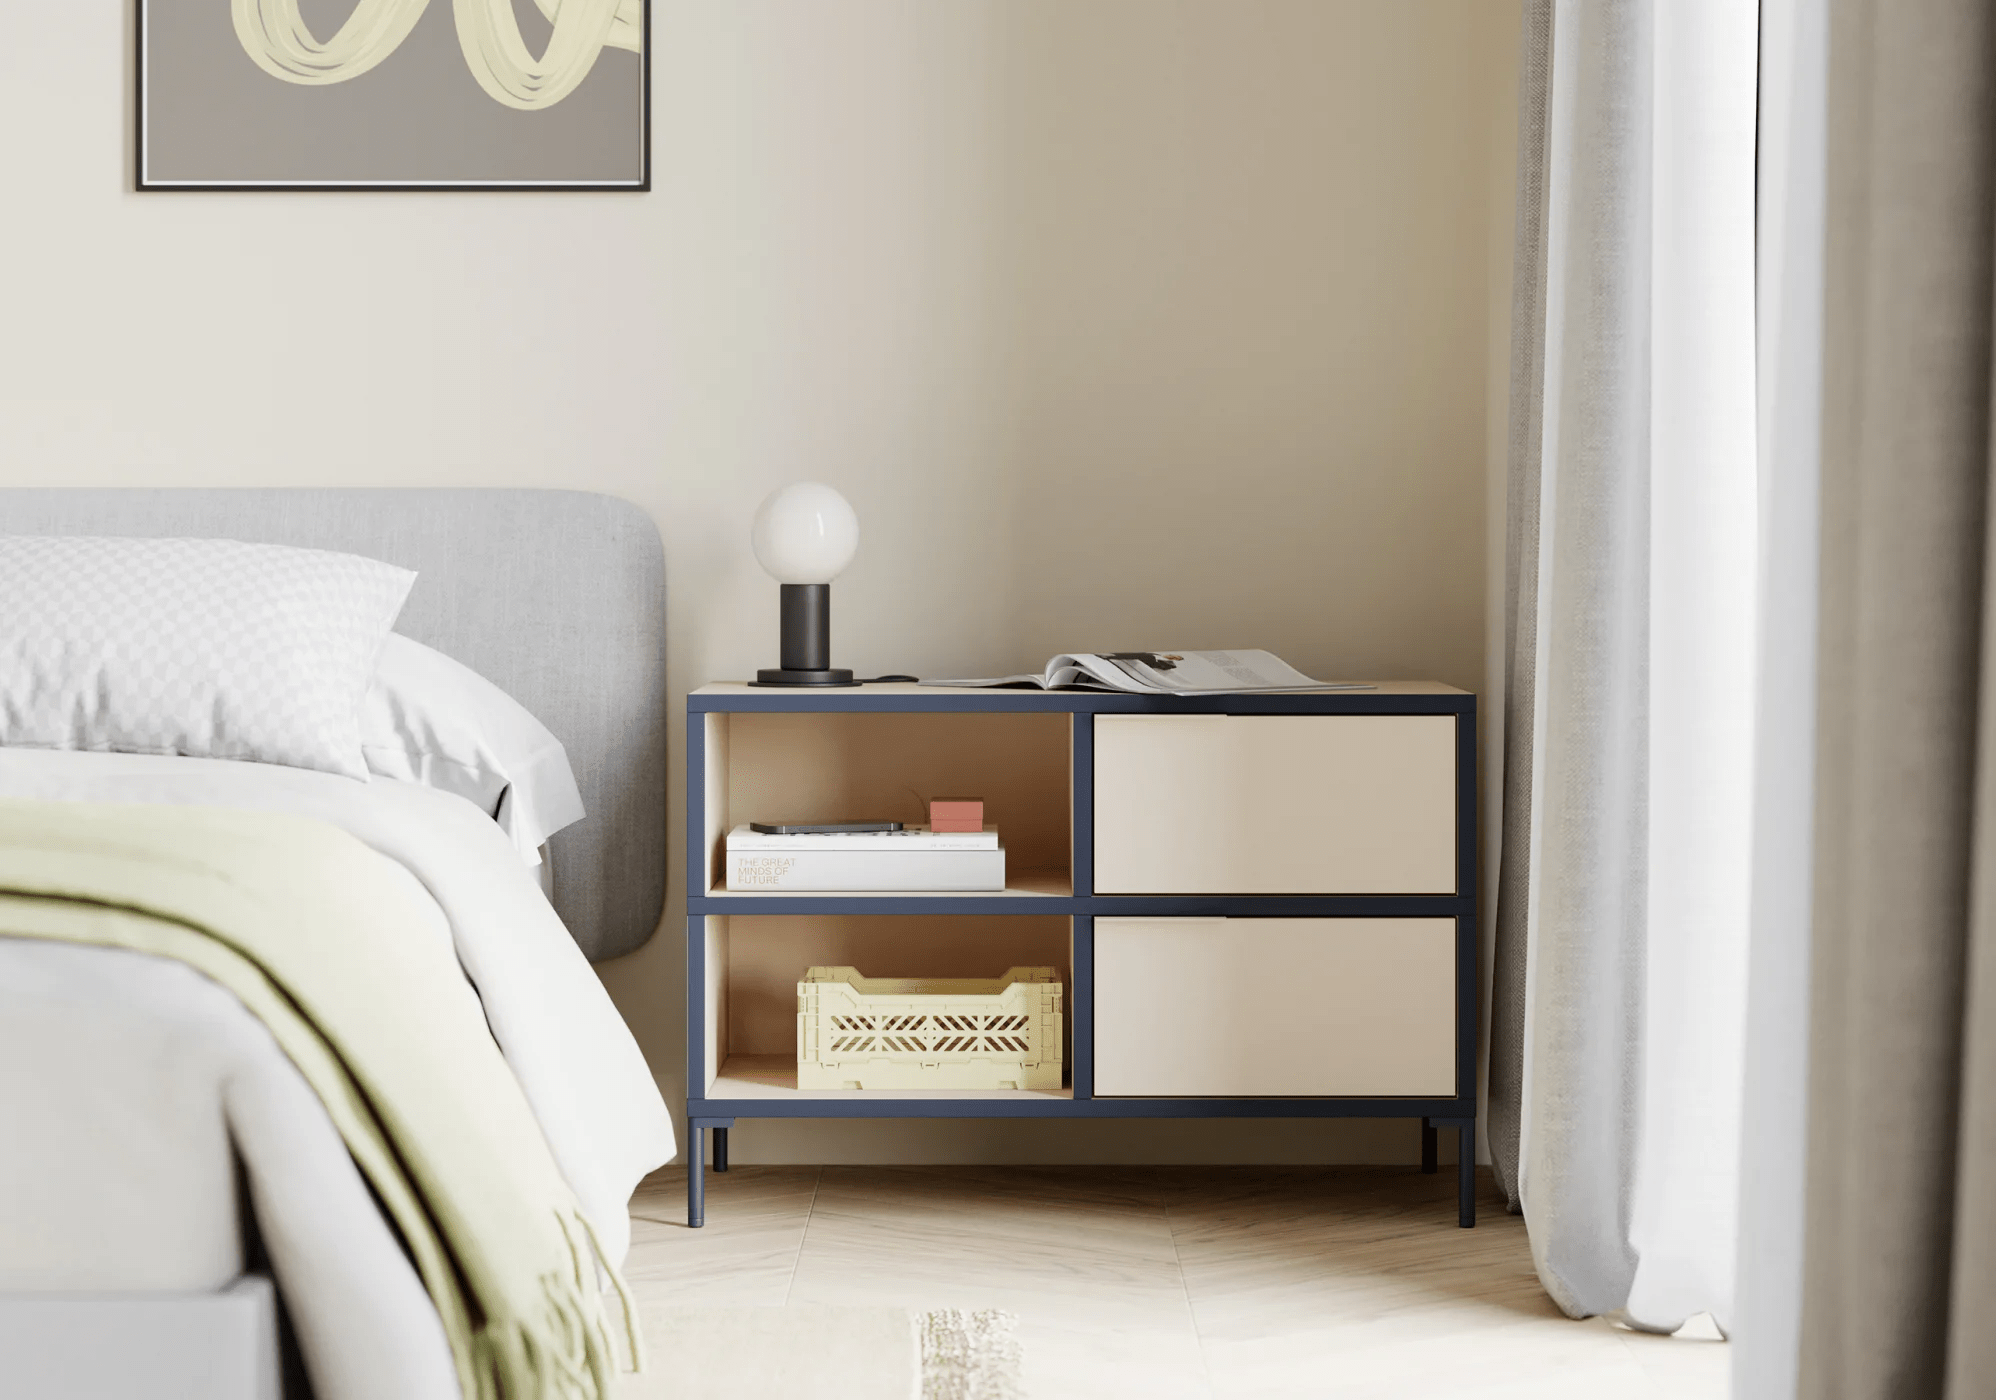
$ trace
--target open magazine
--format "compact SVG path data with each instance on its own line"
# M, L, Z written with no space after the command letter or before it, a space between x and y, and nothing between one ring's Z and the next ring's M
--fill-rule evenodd
M1033 687L1045 689L1072 688L1150 695L1213 695L1269 691L1336 691L1373 689L1372 685L1356 683L1321 683L1303 675L1266 650L1146 652L1064 654L1051 659L1043 673L983 679L923 680L922 685L962 687Z

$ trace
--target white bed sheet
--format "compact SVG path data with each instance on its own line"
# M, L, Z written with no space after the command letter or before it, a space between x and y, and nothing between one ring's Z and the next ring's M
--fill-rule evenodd
M250 1196L319 1400L382 1396L451 1400L459 1392L449 1347L425 1290L313 1091L264 1028L231 994L180 962L124 951L0 937L0 1246L0 1313L9 1312L7 1293L130 1302L221 1295L245 1267L235 1160L240 1155Z
M261 1231L319 1398L455 1395L447 1349L421 1286L316 1098L265 1031L230 995L178 964L123 952L0 939L0 1095L0 1178L0 1291L49 1291L37 1275L79 1291L218 1288L242 1266L232 1158L240 1156ZM614 1261L628 1251L628 1198L640 1178L673 1155L671 1120L632 1036L503 831L464 799L416 785L217 760L0 749L0 796L210 805L287 812L330 821L401 864L437 901L439 937L450 936L555 1155ZM15 1129L33 1124L47 1130L25 1151Z

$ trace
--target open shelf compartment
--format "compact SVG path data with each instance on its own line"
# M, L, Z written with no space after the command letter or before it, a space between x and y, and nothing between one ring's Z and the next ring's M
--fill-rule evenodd
M867 711L809 712L709 712L703 716L703 859L694 888L708 897L818 900L902 896L953 899L1072 896L1072 715L974 710L956 713ZM1007 889L999 892L731 892L725 886L725 836L732 827L749 821L820 822L847 820L898 820L912 825L927 822L926 801L941 796L979 796L1006 852Z
M1058 1090L958 1089L800 1090L796 1087L797 983L812 966L854 966L868 977L993 978L1016 966L1052 966L1065 991L1064 1008L1073 997L1073 946L1071 920L1063 916L936 916L798 914L705 916L705 1039L702 1074L707 1100L964 1100L1071 1101L1073 1012L1063 1010L1063 1086Z

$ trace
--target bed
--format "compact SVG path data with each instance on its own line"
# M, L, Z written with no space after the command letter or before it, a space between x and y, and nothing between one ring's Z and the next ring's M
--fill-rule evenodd
M0 492L0 535L227 539L344 552L417 571L394 631L473 668L559 735L588 816L536 845L536 869L488 811L429 784L227 759L0 747L0 802L50 804L51 813L172 808L255 814L258 831L291 818L362 848L370 879L402 884L414 942L435 939L503 1058L612 1271L628 1248L627 1200L638 1179L673 1155L671 1122L634 1042L587 964L636 949L656 930L665 887L664 566L656 527L632 505L587 493L510 490L22 490ZM463 1388L438 1311L379 1187L362 1174L320 1096L241 998L187 964L125 948L0 937L0 1351L21 1394L377 1397L455 1397Z

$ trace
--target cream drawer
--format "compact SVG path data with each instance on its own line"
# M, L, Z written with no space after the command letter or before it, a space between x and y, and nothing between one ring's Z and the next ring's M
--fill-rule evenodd
M1455 920L1445 918L1200 919L1099 917L1094 923L1094 1091L1097 1097L1454 1097L1455 1093Z
M1456 719L1453 715L1100 716L1094 719L1094 890L1102 894L1455 894Z

